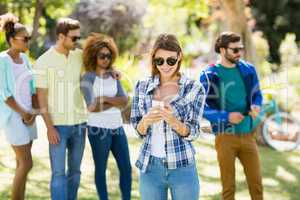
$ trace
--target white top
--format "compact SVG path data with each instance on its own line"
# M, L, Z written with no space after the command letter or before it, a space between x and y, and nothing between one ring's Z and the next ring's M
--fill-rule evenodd
M151 155L160 158L164 158L166 157L165 146L165 134L163 124L163 120L159 121L159 122L152 124L152 128L151 143ZM164 105L165 104L161 101L152 100L152 107L156 106L160 106L163 107Z
M99 112L89 112L88 120L87 124L90 126L97 127L101 128L114 129L121 127L123 123L122 117L120 109L116 107L112 107L112 108ZM97 76L94 82L93 89L93 93L95 98L100 96L115 97L118 91L117 86L117 80L113 79L110 75L108 78L102 78L98 76Z
M25 110L27 111L31 111L32 109L32 98L30 86L30 82L31 82L33 78L32 75L26 66L26 61L25 63L24 59L22 64L18 64L13 61L10 56L10 58L11 62L16 85L16 96L14 96L15 101Z

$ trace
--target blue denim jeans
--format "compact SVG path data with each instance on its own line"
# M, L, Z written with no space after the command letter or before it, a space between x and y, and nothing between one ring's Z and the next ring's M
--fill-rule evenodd
M50 186L52 200L73 200L77 199L77 192L79 187L81 171L80 172L80 167L83 155L85 145L86 123L82 124L67 126L55 126L60 138L59 144L55 145L50 144L49 149L52 174ZM67 173L66 170L66 159L67 161Z
M95 167L95 179L96 187L98 195L101 200L108 200L108 197L106 181L106 177L105 173L107 168L107 162L110 149L116 161L119 171L120 176L119 185L121 190L122 196L122 200L129 200L131 196L131 184L132 180L131 171L131 167L129 153L127 138L125 133L123 127L116 129L108 129L88 126L88 135L89 141L91 145Z
M196 165L192 164L185 167L174 169L167 169L164 163L164 159L151 156L150 159L149 164L145 173L140 172L139 188L142 200L168 200L168 189L170 189L172 200L198 200L200 191L199 182Z

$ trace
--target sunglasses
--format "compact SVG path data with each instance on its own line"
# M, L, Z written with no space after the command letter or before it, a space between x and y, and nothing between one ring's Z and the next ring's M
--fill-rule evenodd
M227 48L232 50L234 52L232 53L237 53L244 50L244 47L240 47L234 48L227 47Z
M154 61L153 59L155 65L158 66L160 66L164 64L165 60L164 58L160 57L156 58L154 58ZM168 57L166 60L166 62L169 66L173 66L177 63L177 59L176 59L172 57Z
M71 42L76 42L76 41L81 39L81 37L79 36L66 36L68 37L73 41Z
M112 59L112 55L110 53L104 54L106 53L98 53L97 56L97 58L104 60L105 59L111 60Z
M19 40L20 40L26 43L31 40L31 36L27 36L23 37L14 37L14 39Z

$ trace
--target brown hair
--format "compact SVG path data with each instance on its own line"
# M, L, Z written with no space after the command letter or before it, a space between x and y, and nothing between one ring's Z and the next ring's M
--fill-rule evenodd
M168 51L173 51L177 52L177 56L182 55L182 50L178 41L175 35L171 34L160 34L157 38L152 49L151 54L151 72L152 76L159 74L157 67L154 62L154 57L156 53L159 49L167 50ZM178 61L178 65L177 68L176 73L179 74L179 70L181 65L182 57L183 56L181 56L181 60Z
M67 35L70 30L75 30L80 28L80 24L79 21L71 18L60 18L57 23L56 28L56 35L58 36L60 33L64 35Z
M215 51L216 53L220 53L220 48L227 48L229 44L230 43L239 42L241 39L241 37L237 34L233 32L222 32L220 36L218 36L217 40L216 38L215 47Z
M91 34L86 40L83 51L83 63L86 71L95 71L97 66L97 55L100 50L105 47L109 49L112 55L112 58L109 67L110 69L115 60L118 55L118 49L113 39L113 38L110 37L106 35L97 33L91 33Z
M10 13L6 13L8 14L1 15L0 18L1 31L2 29L5 33L7 43L10 45L10 38L12 38L16 36L19 32L26 31L26 27L22 24L17 22L18 20L18 18L12 14Z

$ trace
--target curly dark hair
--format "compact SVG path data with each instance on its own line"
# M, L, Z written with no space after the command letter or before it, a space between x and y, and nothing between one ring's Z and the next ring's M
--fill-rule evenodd
M86 40L83 51L83 63L86 71L95 71L97 66L97 55L100 50L105 47L109 49L112 55L112 58L109 67L111 70L113 64L115 60L118 55L118 49L113 39L113 38L103 34L97 33L91 33L91 34Z
M18 18L12 14L11 13L7 13L5 14L0 16L0 24L1 30L5 32L6 40L9 45L10 45L10 39L14 37L19 33L25 31L27 31L26 27L23 24L19 23L18 22Z

